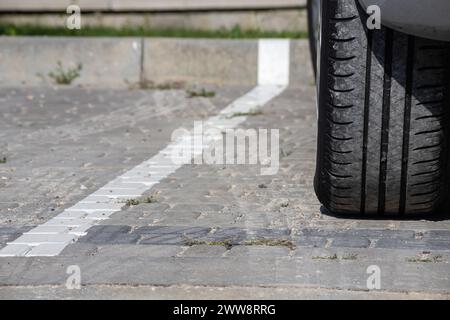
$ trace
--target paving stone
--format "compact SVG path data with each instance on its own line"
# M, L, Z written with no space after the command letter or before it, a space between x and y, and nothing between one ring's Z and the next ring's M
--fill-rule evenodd
M331 244L331 247L335 247L354 248L368 248L370 244L370 240L366 238L345 237L337 237L339 238L334 238Z
M56 219L83 219L87 214L86 212L78 211L70 212L72 211L65 211L53 218Z
M200 238L200 240L205 241L227 241L231 243L232 244L237 244L241 243L245 240L247 239L247 230L241 228L237 228L232 227L228 228L219 228L205 236Z
M89 230L93 227L95 226L91 225L81 225L83 226L71 227L70 227L68 232L69 234L73 234L79 236L84 236L88 231Z
M254 245L250 246L246 245L238 245L233 247L224 254L228 257L248 257L250 261L251 257L258 257L258 259L276 259L282 257L287 257L290 253L291 250L287 247L281 246L272 246Z
M153 226L149 227L143 227L136 229L133 233L141 236L140 244L162 244L183 245L192 241L196 240L201 239L210 232L210 228L194 227L183 227L161 226Z
M29 230L33 228L29 226L26 226L22 227L0 227L0 249L8 243L13 241L18 238L24 233L29 231Z
M4 246L2 245L6 245L6 243L11 242L22 235L22 233L11 233L9 234L4 234L0 235L0 248Z
M160 219L162 219L161 220L160 224L167 225L173 225L177 226L184 225L191 225L193 221L195 221L201 214L197 212L194 212L188 211L173 213L175 212L166 212L159 214L155 215L155 218Z
M98 226L93 226L88 232L93 234L96 233L128 233L131 231L131 227L129 226L109 225L96 225Z
M85 216L85 219L92 220L105 220L109 218L115 212L107 212L97 211L99 212L94 212L90 213Z
M436 239L425 239L424 242L425 247L431 250L440 250L438 251L450 250L450 239L446 238L440 238Z
M113 226L109 225L107 226L96 226L88 231L87 235L81 237L79 241L87 243L102 244L134 244L138 242L139 236L138 234L132 234L128 232L132 229L126 226Z
M11 227L7 226L0 226L0 235L4 235L15 234L19 232L21 232L22 228Z
M61 252L66 246L66 244L57 244L53 243L51 244L42 244L35 246L33 246L31 250L26 253L27 258L28 257L39 256L47 256L47 257L51 256L55 256L61 253Z
M110 203L119 202L120 200L119 198L107 196L91 195L87 197L80 201L80 203ZM137 197L140 194L136 194Z
M213 257L222 256L227 250L228 249L223 246L219 245L195 245L190 247L185 251L183 252L181 256L186 257Z
M101 211L118 211L123 207L126 205L123 203L79 203L65 210L67 212L84 212L89 213Z
M430 230L423 233L423 238L426 239L439 239L446 240L450 239L450 230Z
M149 189L146 187L138 189L120 188L116 187L114 188L102 188L95 192L93 195L98 196L106 196L116 198L130 198L139 197L144 192Z
M260 228L256 229L249 229L247 232L247 238L250 239L256 239L260 238L269 239L284 239L289 238L290 233L290 229L273 229L263 228Z
M106 185L99 189L99 191L102 190L109 190L107 189L114 190L128 189L131 190L142 190L146 188L147 188L147 186L143 184L137 183L125 182L120 178L116 178L116 179L106 184ZM97 195L95 192L92 194Z
M79 227L87 225L93 225L92 220L82 219L52 219L41 225L44 226L60 226L75 227Z
M70 227L64 226L45 226L41 225L32 229L25 233L26 234L52 234L67 233L70 229Z
M295 236L294 238L293 236L293 241L297 246L316 247L324 247L327 243L327 238L323 237L307 236L309 237L303 236Z
M396 239L384 238L378 240L375 245L376 248L397 249L416 249L423 250L428 249L427 245L424 241L418 240L410 240Z
M24 244L10 244L0 250L0 257L22 256L23 256L32 248L30 245Z
M95 236L88 241L90 241L94 243L99 243L115 245L116 244L137 244L139 238L137 235L131 234L105 234L104 236L100 235Z
M24 234L15 240L14 239L14 244L18 244L35 245L46 243L57 244L65 244L69 243L73 241L77 238L76 235L70 234Z
M332 229L304 228L305 229L300 229L295 233L300 234L307 236L315 236L331 238L342 237L364 237L372 239L388 238L391 239L414 239L414 231L406 230L385 230L363 229L348 229L346 230Z

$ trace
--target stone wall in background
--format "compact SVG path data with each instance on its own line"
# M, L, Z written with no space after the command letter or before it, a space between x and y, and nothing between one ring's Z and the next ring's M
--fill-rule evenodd
M238 25L242 30L255 29L263 31L307 31L307 21L306 10L300 9L255 10L245 11L209 11L187 12L157 12L135 13L106 13L102 12L82 14L82 25L115 27L132 26L143 26L153 28L178 28L208 30L218 30L222 28L230 29ZM65 26L66 19L66 15L54 13L0 13L0 22L21 25L25 24L55 26Z
M27 24L55 26L65 26L66 8L71 4L76 4L80 6L84 25L113 27L134 26L144 26L152 28L183 28L192 29L215 30L223 28L228 29L238 26L243 30L254 29L265 31L306 31L306 0L199 0L59 0L20 0L1 0L0 5L0 23Z

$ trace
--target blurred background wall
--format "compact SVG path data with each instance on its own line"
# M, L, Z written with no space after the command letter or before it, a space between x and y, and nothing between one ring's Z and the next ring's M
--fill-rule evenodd
M250 29L265 31L306 31L306 0L0 0L0 22L18 25L32 25L63 26L65 22L66 8L72 4L80 5L83 25L116 27L131 26L140 26L150 28L177 28L207 30L231 29L237 26L244 30Z

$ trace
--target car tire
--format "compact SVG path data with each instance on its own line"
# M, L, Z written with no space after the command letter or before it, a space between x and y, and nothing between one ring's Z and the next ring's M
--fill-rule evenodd
M428 214L436 212L449 195L448 136L450 53L449 43L415 37L385 27L369 31L366 24L368 16L356 0L321 0L321 43L318 55L318 137L317 166L315 178L315 190L319 199L328 210L337 214L395 215Z

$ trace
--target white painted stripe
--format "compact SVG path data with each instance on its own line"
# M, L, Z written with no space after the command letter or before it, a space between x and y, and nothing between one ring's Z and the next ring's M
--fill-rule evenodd
M68 245L64 243L43 243L41 244L36 246L31 249L26 255L26 256L31 257L37 256L42 257L50 257L58 255L62 252L62 250Z
M183 136L178 140L171 143L152 158L142 163L123 174L52 219L26 233L0 250L0 257L17 256L56 256L68 245L84 235L88 229L102 220L108 219L110 215L121 210L125 204L123 200L129 198L137 198L181 167L183 165L172 163L172 150L181 146L187 146L188 136ZM243 113L251 112L264 105L285 90L289 82L289 56L290 44L289 40L259 40L258 63L258 86L229 105L216 116L209 118L204 124L205 129L214 128L221 130L228 128L234 128L246 120L246 116L230 117L238 112ZM203 141L203 147L195 150L194 157L201 155L203 150L218 137L210 136Z
M258 65L258 85L285 85L289 83L290 46L290 42L285 40L274 39L272 40L261 40L259 44Z

